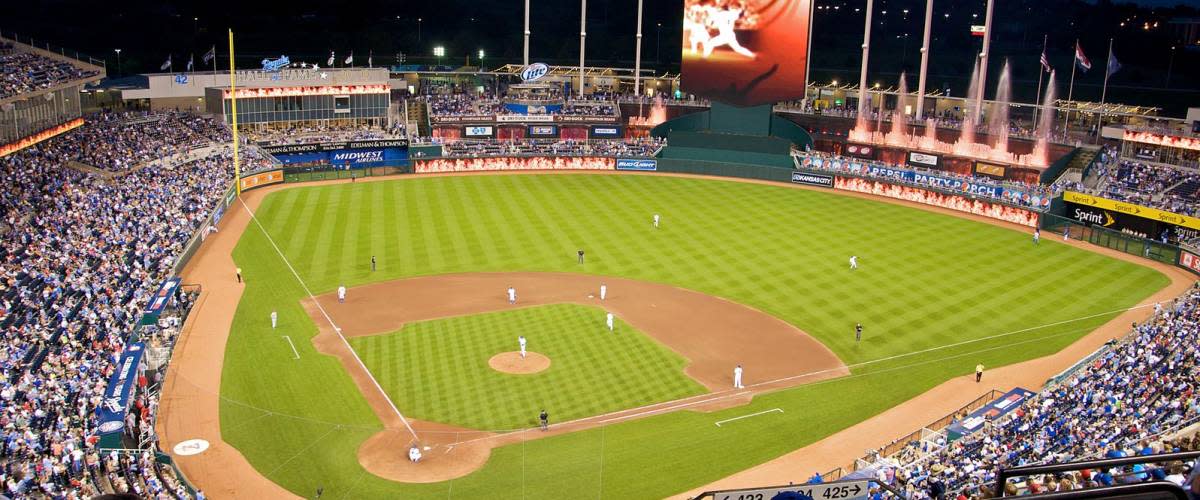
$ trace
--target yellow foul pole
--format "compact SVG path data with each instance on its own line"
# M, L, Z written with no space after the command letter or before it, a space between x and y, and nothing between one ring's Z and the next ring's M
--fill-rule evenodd
M234 43L232 30L230 28L229 32L230 92L233 134L233 158L235 170L235 181L237 195L240 196L241 192L240 169L239 143L238 120L236 100L236 87L235 68Z

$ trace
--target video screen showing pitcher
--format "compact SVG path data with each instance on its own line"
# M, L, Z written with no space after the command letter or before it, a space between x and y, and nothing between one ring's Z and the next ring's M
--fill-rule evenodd
M809 20L811 13L812 0L684 0L682 74L682 90L701 97L737 106L750 106L794 99L803 97L809 38Z

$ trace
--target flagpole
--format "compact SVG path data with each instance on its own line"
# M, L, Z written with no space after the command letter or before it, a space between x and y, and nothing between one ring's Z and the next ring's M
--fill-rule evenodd
M1039 63L1039 68L1038 72L1039 76L1036 95L1034 103L1034 112L1033 123L1035 130L1038 123L1038 118L1041 102L1041 92L1045 68L1041 62L1041 57L1044 57L1047 46L1048 34L1044 34L1043 50L1040 56Z
M1108 56L1105 63L1105 77L1102 89L1101 105L1105 104L1106 100L1106 94L1109 77L1111 73L1109 65L1113 58L1112 52L1113 48L1113 40L1114 39L1110 38Z
M1069 138L1069 123L1070 106L1073 101L1073 87L1076 71L1076 67L1078 64L1078 56L1079 42L1077 38L1072 59L1072 70L1069 87L1069 91L1067 103L1067 108L1064 114L1064 128L1063 132L1065 136Z
M239 197L241 193L239 149L239 138L238 121L236 101L236 85L234 59L234 43L232 31L230 28L229 34L230 70L229 74L230 80L231 111L232 115L233 136L233 156L235 171L235 183L236 193Z

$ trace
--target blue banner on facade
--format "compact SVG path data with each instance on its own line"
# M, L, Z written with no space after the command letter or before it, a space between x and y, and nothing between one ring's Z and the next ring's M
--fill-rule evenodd
M999 398L969 414L966 418L952 424L948 428L948 437L952 441L970 434L982 429L987 422L992 422L1005 415L1017 409L1028 399L1036 394L1031 391L1018 387L1005 393Z
M563 105L559 104L536 105L532 105L509 103L505 103L503 108L512 113L525 115L532 114L552 114L561 111Z
M619 170L644 171L657 171L657 160L647 159L616 159L616 169Z
M163 312L181 282L180 278L175 277L165 280L150 299L143 312L143 316L152 316L156 318Z
M111 434L121 432L124 426L124 419L130 404L137 379L145 347L142 342L130 343L121 355L116 366L116 370L109 379L102 402L97 409L98 425L99 434Z

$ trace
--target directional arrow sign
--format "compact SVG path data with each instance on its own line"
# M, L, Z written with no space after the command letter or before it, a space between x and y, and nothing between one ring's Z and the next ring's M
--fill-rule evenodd
M868 481L863 480L815 484L794 485L764 488L720 491L712 493L715 500L864 500L869 496Z

